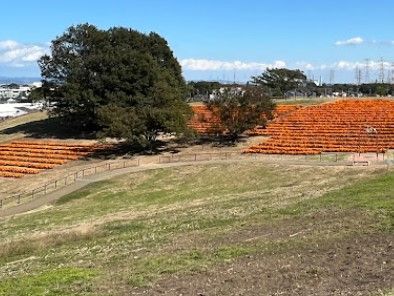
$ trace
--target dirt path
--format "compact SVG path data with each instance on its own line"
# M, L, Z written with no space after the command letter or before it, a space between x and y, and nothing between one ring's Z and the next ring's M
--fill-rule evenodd
M148 164L137 167L132 167L105 172L80 179L78 179L72 184L50 193L14 207L7 208L0 211L0 218L4 218L10 216L22 214L27 214L32 211L36 210L54 202L66 195L76 191L90 184L101 181L111 179L111 178L125 174L153 170L162 168L177 167L191 165L195 165L195 162L176 162L174 163ZM243 160L235 159L231 159L227 160L216 160L198 161L198 164L215 163L223 162L222 163L238 162Z
M0 210L0 219L11 216L30 213L30 212L38 210L53 203L62 197L78 190L88 185L99 181L108 180L116 176L130 173L139 172L163 168L176 167L192 165L196 165L196 161L182 161L167 163L150 163L151 159L146 159L148 162L137 167L131 167L108 171L99 174L77 179L74 183L42 196L36 198L32 200L13 207L7 208ZM222 159L218 159L198 160L197 164L222 163L247 162L256 162L273 163L277 164L280 163L288 165L313 166L319 165L320 166L348 166L348 163L300 163L296 161L283 160L278 162L278 159L256 158L255 159L251 158L235 157L236 158Z

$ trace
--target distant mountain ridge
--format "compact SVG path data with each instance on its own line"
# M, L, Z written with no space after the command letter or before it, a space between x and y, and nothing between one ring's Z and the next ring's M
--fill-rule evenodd
M35 82L39 82L41 81L41 77L12 77L0 76L0 84L9 84L13 83L20 84L29 84Z

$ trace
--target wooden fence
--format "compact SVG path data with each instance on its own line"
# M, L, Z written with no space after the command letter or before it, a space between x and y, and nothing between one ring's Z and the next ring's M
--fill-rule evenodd
M126 160L122 160L114 162L109 162L95 166L85 168L69 173L64 177L47 183L39 187L20 193L5 197L0 197L0 209L2 208L15 206L41 196L44 196L66 186L73 184L78 180L81 180L86 177L106 172L149 164L162 164L182 162L186 163L199 162L218 160L227 160L235 158L239 159L258 160L262 158L267 161L278 162L284 161L296 164L304 164L316 162L325 163L335 163L338 165L357 165L358 161L356 159L357 156L353 156L353 161L344 159L343 154L333 153L329 153L317 155L302 155L298 156L276 155L252 154L244 154L240 152L235 152L229 151L227 152L205 152L186 154L182 154L160 155L147 158L137 158ZM384 156L377 155L377 160L383 164L392 165L392 162L388 161ZM370 163L364 162L368 165Z

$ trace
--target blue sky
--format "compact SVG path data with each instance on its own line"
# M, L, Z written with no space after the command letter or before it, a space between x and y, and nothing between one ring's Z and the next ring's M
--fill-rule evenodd
M185 79L209 79L236 80L245 81L252 75L260 73L267 67L278 67L301 68L310 76L328 81L330 70L334 72L335 81L355 81L354 73L357 66L364 71L366 58L370 59L370 79L376 79L380 65L380 58L384 58L385 76L389 78L388 71L394 61L394 39L392 10L394 12L394 1L386 0L367 1L343 0L274 0L269 1L259 0L160 0L114 0L110 1L98 0L89 0L29 1L8 1L1 4L0 31L0 76L40 76L36 61L40 55L48 51L48 43L71 25L88 22L104 29L114 26L125 26L144 32L155 31L167 39L176 56L183 66Z

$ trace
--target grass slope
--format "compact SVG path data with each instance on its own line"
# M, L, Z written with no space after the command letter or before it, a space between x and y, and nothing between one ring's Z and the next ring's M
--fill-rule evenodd
M23 137L25 134L21 131L19 131L15 133L5 133L2 131L9 129L14 128L18 126L44 120L48 118L47 112L33 112L31 113L6 120L1 122L0 123L0 143Z
M389 293L393 283L391 276L393 252L389 242L393 240L394 173L368 168L298 167L264 166L259 163L205 165L164 169L127 175L88 186L82 190L64 197L53 207L44 211L17 217L1 222L0 234L3 240L0 246L0 295L179 295L195 295L199 293L211 295L326 295L331 294L364 295Z

